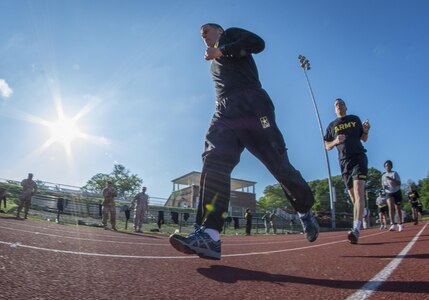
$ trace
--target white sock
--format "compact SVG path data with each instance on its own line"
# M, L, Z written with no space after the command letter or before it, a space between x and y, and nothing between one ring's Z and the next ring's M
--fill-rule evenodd
M354 226L353 226L355 230L360 231L361 226L362 222L363 221L355 220L354 222Z
M214 229L209 228L205 228L204 231L206 233L215 241L219 241L220 239L220 235L219 231L218 231Z

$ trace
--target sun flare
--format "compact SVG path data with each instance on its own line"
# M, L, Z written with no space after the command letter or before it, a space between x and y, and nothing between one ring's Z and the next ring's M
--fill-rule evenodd
M49 126L49 128L51 132L51 137L55 142L59 142L65 145L66 146L70 145L70 143L80 135L80 131L75 121L72 120L67 118L60 118L57 122L53 123Z

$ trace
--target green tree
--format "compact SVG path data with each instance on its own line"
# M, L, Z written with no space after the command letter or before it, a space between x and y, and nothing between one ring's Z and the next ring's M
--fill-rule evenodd
M257 211L259 212L263 212L270 209L281 208L285 207L289 205L290 207L290 205L283 191L280 186L280 184L273 184L275 185L270 185L265 188L264 191L264 196L260 197L257 203Z
M103 189L105 188L108 181L112 181L114 185L117 190L119 197L128 197L136 193L140 190L143 180L136 175L132 173L122 165L115 163L113 171L109 174L98 173L91 178L82 189L82 190L93 193L101 194Z
M375 168L369 168L368 171L367 179L366 184L366 192L368 207L369 208L371 212L373 212L377 211L376 199L378 196L378 191L382 188L381 183L382 172L378 170Z
M423 206L424 211L425 210L429 209L429 173L428 176L425 178L421 180L419 180L418 185L418 192L420 196L420 200Z

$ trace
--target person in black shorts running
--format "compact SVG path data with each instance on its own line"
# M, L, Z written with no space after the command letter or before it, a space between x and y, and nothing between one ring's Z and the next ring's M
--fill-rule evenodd
M413 185L410 185L409 188L408 198L411 206L413 219L414 221L414 225L418 225L419 215L419 194Z
M340 166L343 180L347 188L354 207L353 217L354 216L353 228L348 233L348 238L351 244L357 244L363 217L363 212L365 205L365 185L367 177L368 167L368 162L366 154L366 150L360 141L367 142L370 125L368 120L362 123L358 116L352 115L347 115L347 107L343 99L337 98L334 103L335 111L337 118L329 124L324 138L325 142L325 149L330 150L336 147L338 151Z
M396 223L398 223L398 230L399 232L403 231L403 226L402 205L402 201L401 180L399 174L395 171L392 170L393 164L391 160L387 160L384 164L386 171L382 176L381 181L386 194L389 211L389 216L391 225L389 229L391 231L395 230Z
M319 226L311 211L314 201L311 189L298 170L293 167L289 161L285 142L276 122L273 102L260 84L257 67L252 55L262 52L266 46L264 40L256 34L240 28L231 28L224 30L219 24L210 23L200 26L201 36L206 46L204 59L211 62L211 73L216 92L216 109L206 136L199 196L200 201L198 206L196 220L196 231L185 238L177 234L170 236L170 242L176 250L190 254L196 254L204 258L221 259L221 248L220 233L228 213L231 187L231 172L238 163L242 152L246 149L260 160L279 182L287 198L300 216L306 237L311 243L317 239L319 232Z

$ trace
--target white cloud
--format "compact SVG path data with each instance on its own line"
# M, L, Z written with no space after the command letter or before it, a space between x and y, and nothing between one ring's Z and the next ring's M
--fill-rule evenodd
M2 79L0 79L0 95L3 97L7 98L11 96L13 92L13 90L11 89L6 81Z

